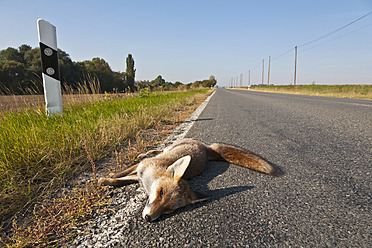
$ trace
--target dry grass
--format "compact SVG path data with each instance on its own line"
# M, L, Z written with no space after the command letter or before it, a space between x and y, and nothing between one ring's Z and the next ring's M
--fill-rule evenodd
M77 105L102 100L107 100L106 98L111 98L122 99L138 95L139 94L129 93L103 94L100 91L100 84L97 78L89 75L84 78L84 80L74 87L69 86L65 84L62 87L62 99L64 107L72 105ZM45 98L43 94L40 89L27 89L24 95L14 95L9 90L8 95L4 95L0 94L0 112L17 112L24 111L30 109L34 109L43 108L45 105Z
M4 124L8 123L0 133L2 140L0 157L1 181L1 215L3 221L9 220L9 216L22 216L25 211L33 206L34 210L33 214L26 219L20 218L18 222L14 222L12 231L6 235L4 231L1 243L18 247L52 244L63 237L67 237L63 229L73 230L74 226L78 225L93 212L102 211L101 206L107 204L107 193L95 185L96 161L116 150L116 164L111 170L120 170L126 165L132 164L139 152L155 145L179 122L185 118L206 96L206 90L197 92L187 92L171 94L159 94L141 98L119 99L110 99L82 105L73 105L63 116L58 116L51 119L40 110L3 114L2 120ZM77 187L70 195L56 199L53 195L62 183L86 168L90 168L93 172L91 181L85 185ZM152 135L143 130L152 130Z
M295 94L310 95L332 97L348 98L365 99L372 99L372 85L300 85L296 86L260 86L252 87L251 90L256 91L272 92L277 93Z
M17 221L13 221L12 231L10 236L4 237L3 243L11 247L32 247L36 246L40 247L51 246L57 243L70 238L75 234L71 231L84 224L84 221L88 219L92 214L108 210L103 207L109 202L108 195L109 191L96 186L93 182L90 182L83 187L75 187L69 195L61 198L46 199L35 204L31 219L24 221L22 225L18 226Z
M108 211L112 211L107 207L111 201L110 197L111 189L97 185L96 164L101 164L90 159L91 167L91 177L89 181L85 183L78 182L60 197L56 195L52 197L43 199L34 205L34 209L20 225L14 220L8 234L3 236L3 244L12 247L31 247L36 246L41 247L54 246L58 246L73 239L77 232L78 228L87 224L93 216ZM115 172L120 171L137 162L137 155L160 144L174 129L180 118L176 117L171 124L158 123L154 129L144 130L138 134L137 138L128 140L124 145L113 152L109 157L114 157L115 162L108 168L100 168L100 174L107 174L107 171ZM181 118L186 118L186 114L192 110L188 111L183 111Z

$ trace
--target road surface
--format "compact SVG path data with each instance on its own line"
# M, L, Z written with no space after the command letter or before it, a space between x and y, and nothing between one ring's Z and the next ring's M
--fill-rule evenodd
M136 185L126 186L120 194L124 204L134 203L137 207L131 212L117 213L116 217L118 228L102 231L97 227L86 231L91 240L81 239L73 244L82 247L100 244L104 246L141 247L153 246L158 247L372 247L371 226L372 116L372 101L266 93L237 90L218 89L186 136L208 143L223 142L241 146L261 155L277 165L286 173L282 176L277 178L257 173L241 167L220 162L208 162L206 173L190 181L191 188L209 195L211 200L180 209L173 214L164 216L154 223L147 223L140 217L145 198L137 196L143 193ZM97 223L105 222L105 218L97 218Z

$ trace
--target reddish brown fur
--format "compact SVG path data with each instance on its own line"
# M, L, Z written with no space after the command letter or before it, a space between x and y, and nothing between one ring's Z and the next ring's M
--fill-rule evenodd
M209 146L211 149L222 156L226 161L230 163L239 165L253 170L274 176L277 176L281 174L280 169L275 166L271 164L266 160L258 155L252 152L242 148L224 144L219 143L215 143Z
M147 221L151 221L157 218L162 214L172 212L176 209L195 202L206 200L208 197L191 190L186 180L200 174L204 171L207 160L214 160L225 161L267 174L277 176L281 174L280 169L259 156L249 151L239 147L218 143L214 143L208 147L201 142L189 139L186 139L178 141L163 151L150 151L145 154L141 154L139 157L144 158L141 163L133 166L119 173L115 174L110 178L101 178L99 182L104 185L108 185L121 186L139 181L149 196L149 200L143 212L143 216Z

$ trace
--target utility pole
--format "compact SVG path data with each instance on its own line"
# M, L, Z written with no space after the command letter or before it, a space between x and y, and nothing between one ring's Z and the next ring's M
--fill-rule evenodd
M295 60L294 75L294 87L296 84L296 77L297 63L297 46L295 46Z
M240 74L240 87L242 87L243 74Z
M248 90L250 87L250 71L249 69L248 78Z
M269 85L270 71L270 66L271 56L269 56L269 61L268 68L268 72L267 85Z
M262 61L262 84L263 86L264 78L264 58Z

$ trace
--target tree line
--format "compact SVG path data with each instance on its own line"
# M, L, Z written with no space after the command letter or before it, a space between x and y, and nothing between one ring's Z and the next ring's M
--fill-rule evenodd
M208 79L187 84L186 85L180 82L171 83L164 80L160 74L155 80L135 81L135 63L132 55L128 54L126 61L126 68L125 72L118 72L112 71L108 63L103 58L96 58L79 62L72 61L68 53L58 48L60 75L62 87L71 89L77 89L82 82L96 78L99 82L99 92L134 92L144 88L152 90L160 89L165 90L170 90L180 88L209 87L215 86L217 82L213 75ZM42 94L43 90L41 77L42 71L40 49L24 44L17 48L7 47L9 48L0 51L0 94Z

